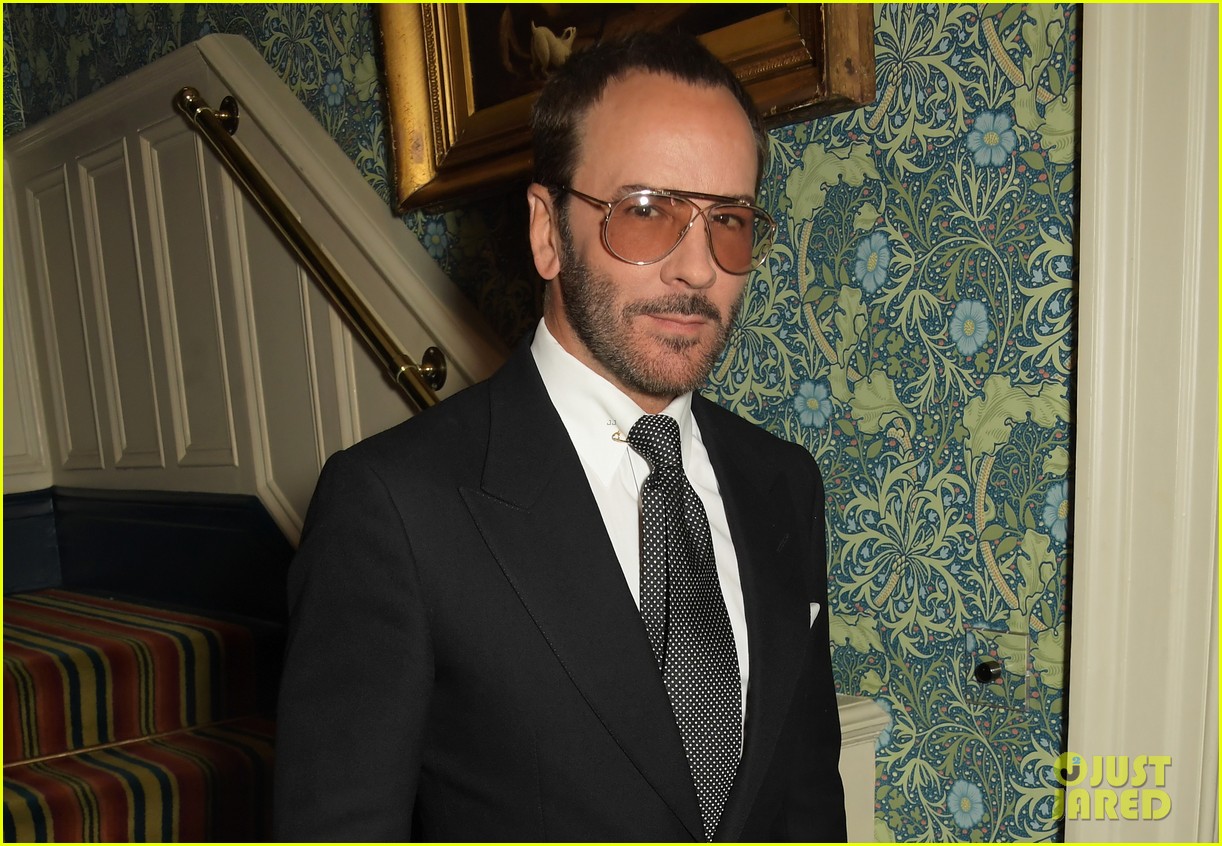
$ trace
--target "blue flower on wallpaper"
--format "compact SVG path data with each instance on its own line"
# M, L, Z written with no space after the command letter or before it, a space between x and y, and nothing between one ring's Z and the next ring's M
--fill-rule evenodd
M1004 163L1017 144L1017 137L1012 127L1012 120L1005 113L983 112L976 118L974 127L968 134L966 139L967 147L977 165L998 167Z
M326 102L329 106L336 107L341 106L344 100L345 88L345 82L342 73L338 70L333 70L326 73L324 88L324 94Z
M876 739L876 752L887 746L892 741L892 730L895 720L891 702L886 699L878 699L874 701L887 713L888 718L886 724Z
M860 241L856 250L855 277L867 293L873 293L886 282L888 269L892 256L886 235L880 232L875 232Z
M422 241L428 253L436 260L440 260L446 257L449 241L449 234L443 218L435 217L426 221Z
M1060 543L1064 543L1067 538L1067 525L1070 508L1070 504L1068 496L1068 482L1062 481L1051 486L1046 493L1043 514L1043 521L1053 537Z
M968 299L959 302L956 307L949 326L950 337L962 355L972 355L982 347L990 330L990 326L985 305L978 300Z
M810 381L805 381L800 385L794 400L794 406L802 425L806 426L823 427L830 418L832 413L832 406L830 398L830 390L824 382L815 383Z
M985 810L982 793L978 786L967 781L959 780L954 783L948 795L947 805L957 825L962 828L967 829L977 825L983 818Z
M116 35L121 37L126 35L128 30L128 16L125 7L120 7L115 10L114 24L113 24Z

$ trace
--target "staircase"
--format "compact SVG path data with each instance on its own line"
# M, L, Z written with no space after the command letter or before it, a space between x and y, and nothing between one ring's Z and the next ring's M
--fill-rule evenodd
M245 841L266 839L269 833L272 760L272 722L258 713L260 630L223 619L68 590L50 588L4 598L4 840L9 841Z

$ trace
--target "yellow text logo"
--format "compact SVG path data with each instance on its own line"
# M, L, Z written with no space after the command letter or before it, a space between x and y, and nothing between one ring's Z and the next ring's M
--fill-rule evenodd
M1088 757L1066 751L1057 760L1055 777L1064 790L1058 792L1054 814L1073 820L1161 820L1171 812L1171 800L1166 790L1166 772L1173 762L1170 756L1097 755Z

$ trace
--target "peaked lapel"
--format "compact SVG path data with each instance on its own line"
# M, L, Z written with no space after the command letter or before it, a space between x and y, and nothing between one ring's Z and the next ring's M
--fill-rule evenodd
M699 806L673 713L644 628L575 449L543 386L527 344L523 344L489 383L490 422L488 450L481 487L462 490L463 498L489 549L576 687L622 750L696 839L703 839Z
M806 563L794 559L787 548L800 530L787 485L781 475L771 474L740 438L734 438L727 420L713 404L696 395L692 407L717 478L740 571L747 624L750 670L743 756L717 834L716 840L738 840L770 763L795 689L809 633L809 606L801 567Z

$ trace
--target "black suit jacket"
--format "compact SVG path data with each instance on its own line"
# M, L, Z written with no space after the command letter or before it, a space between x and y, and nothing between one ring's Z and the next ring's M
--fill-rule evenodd
M279 840L702 840L700 811L675 721L642 624L575 450L548 397L528 347L523 344L495 377L328 460L318 485L290 576L290 637L278 715L275 827ZM830 667L822 486L811 456L696 396L692 407L718 480L741 570L748 630L750 673L743 758L716 837L720 840L843 840L843 794L837 770L840 735ZM810 602L822 608L810 626Z

